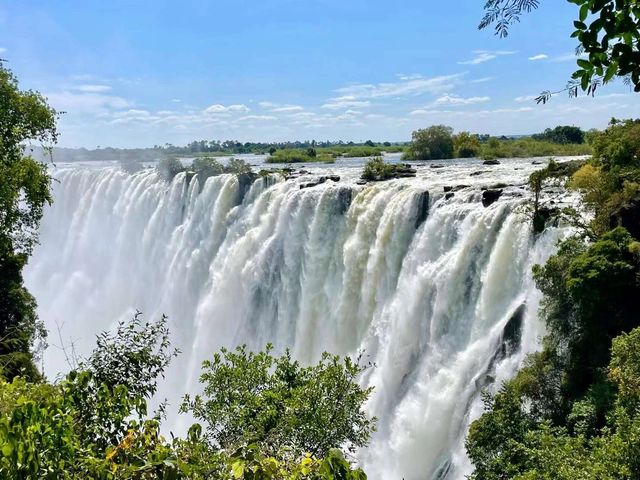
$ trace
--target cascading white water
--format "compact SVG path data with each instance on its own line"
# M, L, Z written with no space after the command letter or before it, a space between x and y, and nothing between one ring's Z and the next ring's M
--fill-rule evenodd
M323 351L346 355L361 351L376 365L361 381L376 388L366 408L378 418L378 429L369 448L358 455L371 479L460 479L471 470L462 445L469 422L480 414L479 390L511 376L526 353L536 348L542 329L536 317L539 295L531 283L530 266L546 259L563 230L550 229L536 239L520 209L525 192L522 185L533 168L530 160L510 160L489 169L472 160L439 169L420 168L419 177L356 187L356 168L337 169L343 181L300 189L301 180L258 179L248 190L231 174L210 178L203 187L181 173L168 185L150 169L131 176L114 168L63 168L56 172L55 204L45 212L40 244L25 273L26 283L38 300L40 316L49 326L51 346L44 356L45 371L51 376L66 369L61 342L81 355L91 350L95 334L131 317L137 308L149 319L168 314L174 342L183 352L171 367L161 393L175 407L183 393L196 391L200 362L221 348L244 343L256 350L271 341L279 351L288 346L303 363L317 359ZM480 187L498 183L509 184L500 200L485 209L480 201ZM451 198L444 198L443 185L467 184ZM181 430L186 420L171 416L172 427Z

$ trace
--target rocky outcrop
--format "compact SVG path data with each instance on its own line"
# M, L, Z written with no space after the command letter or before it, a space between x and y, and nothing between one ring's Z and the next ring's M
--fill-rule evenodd
M549 220L557 215L559 210L558 208L539 207L533 214L533 228L535 233L541 233L546 227Z
M327 175L323 176L317 177L308 182L302 183L300 185L300 189L310 188L324 183L329 180L336 182L340 182L340 176L336 175Z
M429 211L429 201L430 195L428 191L420 192L417 202L416 221L415 225L416 229L427 219Z
M498 165L501 163L497 160L493 159L489 160L487 160L483 161L483 165Z
M465 188L469 188L471 186L467 185L461 184L460 185L452 186L444 186L443 189L445 193L451 192L455 192L461 190Z
M499 199L503 192L503 190L499 189L493 190L487 189L482 194L482 203L485 208L491 205Z

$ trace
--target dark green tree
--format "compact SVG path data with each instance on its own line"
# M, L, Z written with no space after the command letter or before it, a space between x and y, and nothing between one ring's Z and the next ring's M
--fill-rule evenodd
M46 165L35 160L26 153L33 141L48 147L57 141L56 123L57 113L47 105L46 100L37 92L20 90L17 80L10 70L0 61L0 367L4 376L11 378L18 374L33 378L38 374L32 362L34 342L44 338L45 332L37 318L35 301L23 285L22 270L37 240L37 231L45 205L51 202L51 179Z
M435 125L424 129L417 130L412 133L412 141L405 154L405 158L410 160L448 159L453 157L454 150L453 133L453 128L443 125Z
M372 390L360 388L356 380L365 367L353 361L325 354L316 366L303 367L291 358L289 351L277 359L270 355L271 346L267 346L266 351L257 353L248 352L245 347L239 347L234 351L224 350L211 361L205 361L200 379L204 386L204 394L186 398L181 410L191 412L197 419L206 423L208 435L213 443L220 448L235 448L245 443L258 443L268 452L274 452L283 445L289 445L296 453L304 452L322 456L327 455L331 449L345 446L350 449L366 445L373 430L375 419L369 419L363 411L363 406Z

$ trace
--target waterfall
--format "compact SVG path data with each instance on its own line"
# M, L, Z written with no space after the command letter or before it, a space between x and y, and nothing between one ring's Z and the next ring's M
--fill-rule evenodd
M543 328L537 318L539 295L531 280L531 265L545 261L565 231L556 227L535 238L522 208L532 161L512 160L490 168L473 161L454 163L442 169L421 168L418 177L362 186L355 184L356 169L337 169L343 180L301 189L301 179L258 178L248 190L232 174L209 178L203 185L181 173L168 184L151 169L130 175L113 168L60 168L55 172L54 203L45 213L40 242L25 272L26 284L38 300L40 317L48 324L50 346L44 356L45 373L51 377L67 369L66 359L71 351L81 356L92 349L96 334L142 310L148 320L167 314L174 344L183 352L171 366L160 392L175 411L182 395L198 389L199 364L219 349L244 343L257 350L270 341L278 352L288 347L302 363L317 360L323 351L345 355L360 353L375 365L360 381L375 388L366 409L378 418L378 428L369 447L357 455L371 479L460 479L471 470L462 445L469 423L481 413L480 390L497 385L514 373L525 354L537 348ZM481 188L506 183L501 199L486 208L481 203ZM172 429L183 431L185 419L169 416ZM442 186L460 184L460 189L447 199Z

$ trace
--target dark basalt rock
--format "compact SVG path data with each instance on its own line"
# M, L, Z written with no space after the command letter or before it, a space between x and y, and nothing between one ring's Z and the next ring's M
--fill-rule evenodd
M329 180L336 182L340 181L340 176L336 175L328 175L326 176L321 176L314 179L308 182L300 184L300 189L309 188L322 184Z
M503 183L499 183L489 186L485 186L481 187L482 192L483 191L490 190L503 189L514 185L510 185Z
M300 184L300 189L311 188L326 182L326 177L317 177L311 181L303 183Z
M532 165L539 165L543 164L543 162L538 160L534 160L532 163Z
M499 199L502 194L503 191L500 189L496 190L485 190L482 194L482 203L484 207L488 207L489 206Z
M548 222L551 218L556 216L559 210L558 208L553 208L541 207L533 214L533 227L535 233L541 233L545 228Z
M429 211L429 201L430 195L428 191L420 192L416 205L417 210L416 213L416 224L415 222L416 229L427 219Z
M239 184L239 203L242 203L246 195L255 181L259 176L257 173L251 172L243 173L237 175L238 180Z
M465 188L469 188L471 186L467 185L461 184L460 185L452 186L444 186L443 189L445 193L450 192L455 192L461 190Z
M634 199L618 209L610 216L610 226L613 228L620 226L624 227L636 239L640 239L640 195Z
M497 160L485 160L484 162L483 160L483 165L498 165L501 163Z
M448 200L454 197L455 193L453 192L449 192L445 194L445 199Z
M368 182L369 181L362 179L360 179L356 181L356 185L366 185Z
M445 165L439 164L433 164L435 165L430 165L430 168L435 169L440 169L445 167Z
M526 309L526 305L522 303L516 310L508 321L504 328L502 336L501 355L503 359L511 355L520 347L523 321Z
M482 175L488 172L484 171L475 171L470 174L470 176L477 176Z
M347 212L351 204L353 197L353 190L350 188L340 188L337 192L337 198L336 209L338 214L342 215Z

